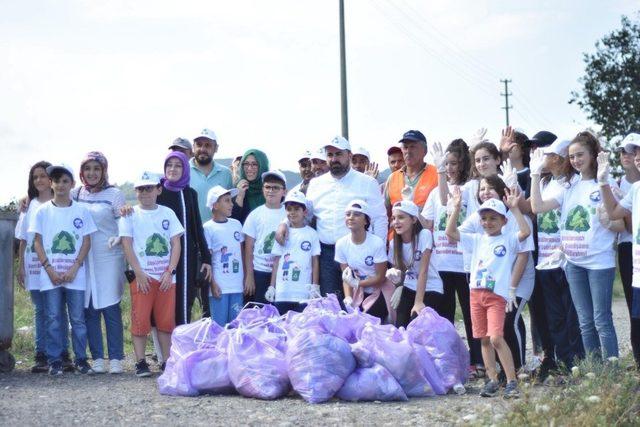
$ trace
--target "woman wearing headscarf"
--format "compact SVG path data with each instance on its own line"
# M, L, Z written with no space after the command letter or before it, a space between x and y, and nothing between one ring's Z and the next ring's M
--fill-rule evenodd
M182 250L180 260L176 269L176 325L188 324L191 319L191 310L197 294L196 282L199 262L201 263L200 271L205 274L205 279L208 284L211 279L211 256L205 239L198 207L198 199L197 192L189 186L190 174L190 167L187 157L182 153L173 151L169 153L165 159L164 166L164 177L161 181L163 186L163 190L157 199L157 203L173 210L186 231L181 238L181 244Z
M101 323L103 317L105 322L110 373L121 373L124 356L123 343L123 327L120 303L123 293L125 263L122 249L119 245L117 221L120 215L120 209L125 203L125 199L120 190L108 183L108 161L101 152L93 151L87 154L80 164L80 180L83 185L71 191L73 201L80 203L89 210L98 230L91 235L91 249L86 259L87 287L85 293L85 313L88 343L93 360L93 370L97 373L106 373Z
M269 162L265 153L256 149L250 149L245 152L240 161L240 179L237 184L238 194L234 200L234 204L232 214L232 218L236 219L243 224L251 211L265 203L262 188L262 173L269 171Z

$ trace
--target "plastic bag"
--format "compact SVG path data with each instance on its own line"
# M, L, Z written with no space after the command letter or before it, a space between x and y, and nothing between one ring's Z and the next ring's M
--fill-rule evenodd
M422 397L431 396L435 394L430 384L423 374L421 365L408 336L404 330L396 328L391 325L366 325L362 331L361 336L361 345L369 351L376 362L387 369L399 383L407 396L412 397Z
M234 387L229 377L228 371L227 354L217 348L209 348L194 351L188 354L183 363L191 386L200 393L226 394L234 391Z
M224 329L209 318L203 318L203 319L184 325L177 326L172 333L171 340L171 352L170 357L175 354L175 356L183 356L192 351L202 348L211 347L215 346L219 335Z
M228 324L228 328L233 329L237 328L240 326L247 326L252 324L256 324L267 321L270 319L278 318L280 315L276 307L270 304L248 303L238 314L235 319ZM254 306L247 307L252 304Z
M282 331L274 333L275 325L246 328L242 327L230 332L228 347L228 366L229 376L237 391L244 396L270 400L278 398L287 394L290 388L285 357L286 337Z
M157 380L160 394L174 396L194 396L198 395L198 390L190 384L188 373L185 368L184 357L180 357L169 362L168 360L164 371Z
M355 370L356 363L348 343L341 338L311 330L300 333L288 342L286 357L289 378L293 387L308 403L320 403L331 399L342 386L347 377Z
M400 385L387 369L379 364L374 364L369 367L359 367L347 378L343 386L338 392L336 396L343 400L352 401L404 401L408 400L407 396Z
M432 358L446 390L450 390L456 383L464 384L467 380L470 359L468 350L452 324L447 319L440 317L431 307L425 307L419 314L407 327L407 332L415 345L423 346Z
M372 324L376 325L380 324L380 319L359 311L348 313L341 311L334 311L335 307L332 306L331 300L328 296L327 298L312 300L317 304L314 306L307 306L299 315L287 316L285 321L287 332L290 336L295 336L303 331L314 330L339 337L350 343L356 343L363 328L368 324ZM321 301L326 299L330 300L326 305L331 308L326 309L321 305Z

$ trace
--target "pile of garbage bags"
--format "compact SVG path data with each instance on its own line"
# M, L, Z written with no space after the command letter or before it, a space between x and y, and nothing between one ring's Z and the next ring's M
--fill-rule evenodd
M158 378L160 394L176 396L194 396L202 394L239 394L248 397L270 400L286 396L293 390L309 403L322 403L335 397L349 401L403 401L411 397L424 397L446 394L454 385L466 383L469 363L469 353L452 324L427 307L405 329L381 324L379 319L358 311L342 312L336 296L330 295L325 298L311 300L301 313L291 311L282 317L273 305L255 306L243 309L235 320L223 328L207 318L176 328L173 333L171 350L164 373Z

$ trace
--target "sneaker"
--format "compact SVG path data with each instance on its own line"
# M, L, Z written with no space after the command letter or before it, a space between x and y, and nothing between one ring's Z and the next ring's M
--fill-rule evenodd
M459 383L456 383L453 387L453 391L458 395L463 395L466 393L466 389L463 384Z
M49 375L54 376L59 376L63 375L63 366L61 361L54 361L49 367Z
M485 384L480 394L483 397L495 397L498 392L500 388L499 381L490 380L485 383Z
M95 373L91 366L87 361L86 359L78 359L75 364L76 372L80 374L84 374L91 375Z
M94 373L98 374L102 374L106 373L105 363L104 359L99 358L101 359L94 359L92 369Z
M61 356L63 370L66 372L75 372L75 366L69 355L68 351L64 351Z
M109 372L112 374L119 374L123 373L122 360L117 359L113 359L111 360L110 361L110 368Z
M149 366L145 359L141 359L136 363L135 368L135 375L138 377L147 377L151 376L151 372L149 368Z
M520 393L518 389L518 384L516 380L512 380L507 383L505 387L503 396L505 399L509 399L513 398L515 399L520 397Z
M32 366L31 371L33 373L46 373L49 369L47 358L45 354L41 352L38 352L35 356L34 361L35 359L35 364Z

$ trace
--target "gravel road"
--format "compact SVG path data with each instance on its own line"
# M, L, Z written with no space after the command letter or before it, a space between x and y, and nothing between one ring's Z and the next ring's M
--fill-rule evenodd
M84 376L69 374L55 378L42 374L29 374L30 360L18 361L17 369L9 374L0 374L0 426L22 425L119 425L135 423L150 425L215 425L228 424L267 425L307 425L311 424L336 425L363 425L367 424L384 425L450 424L472 419L478 409L492 411L498 417L508 410L511 403L500 398L488 399L479 397L481 381L470 384L466 396L451 395L422 399L412 399L408 402L378 403L351 403L335 400L325 404L316 405L308 404L297 396L268 402L236 396L204 396L192 398L179 398L162 396L158 393L155 378L138 379L132 373L132 360L127 360L125 374ZM624 300L615 300L614 305L614 317L622 355L630 352L628 317ZM522 386L523 393L530 393L534 396L545 392L545 386Z

